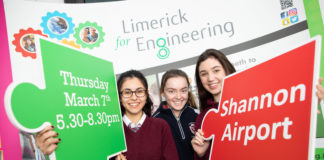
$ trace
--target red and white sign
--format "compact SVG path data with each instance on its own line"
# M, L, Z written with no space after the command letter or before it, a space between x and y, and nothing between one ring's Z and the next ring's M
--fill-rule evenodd
M320 47L321 41L320 37L317 37L298 47L272 59L247 70L234 74L224 79L223 88L220 104L218 110L210 110L204 118L202 128L205 137L213 140L210 158L212 160L234 160L241 159L284 160L291 159L298 160L313 159L314 155L314 150L316 121L317 99L315 95L315 86L318 82L319 74Z

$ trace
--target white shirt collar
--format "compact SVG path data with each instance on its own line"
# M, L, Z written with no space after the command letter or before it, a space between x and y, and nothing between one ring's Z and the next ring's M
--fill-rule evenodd
M132 122L126 115L125 113L123 116L123 121L126 125L127 126L131 125L132 128L137 127L141 127L144 122L146 118L146 114L143 112L142 116L138 123L136 124L132 123Z

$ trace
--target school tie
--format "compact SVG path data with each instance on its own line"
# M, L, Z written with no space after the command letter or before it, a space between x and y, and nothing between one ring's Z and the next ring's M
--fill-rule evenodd
M141 126L139 123L137 126L133 127L132 126L130 123L128 126L132 131L136 133L139 129Z

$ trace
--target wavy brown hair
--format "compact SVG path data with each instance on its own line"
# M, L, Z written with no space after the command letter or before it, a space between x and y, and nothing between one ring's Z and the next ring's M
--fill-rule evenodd
M209 107L207 105L207 100L209 99L213 99L213 95L206 90L203 86L199 75L199 67L202 62L209 58L213 58L219 61L223 68L224 68L226 75L228 75L233 73L236 71L234 67L227 58L221 51L214 49L208 49L202 53L198 58L196 65L195 72L196 85L198 90L199 102L200 106L199 108L201 113L205 108Z

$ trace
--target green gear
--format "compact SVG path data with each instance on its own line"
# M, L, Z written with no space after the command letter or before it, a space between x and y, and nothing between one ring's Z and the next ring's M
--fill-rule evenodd
M95 22L92 23L88 21L84 22L86 23L80 23L78 27L76 28L75 29L75 34L73 35L76 40L76 43L82 46L82 48L86 48L93 49L95 47L99 47L100 45L104 40L105 33L102 31L102 27L97 25L97 23ZM98 38L94 43L87 43L83 41L80 37L80 33L83 28L85 28L86 27L90 27L95 28L98 32L99 33Z

